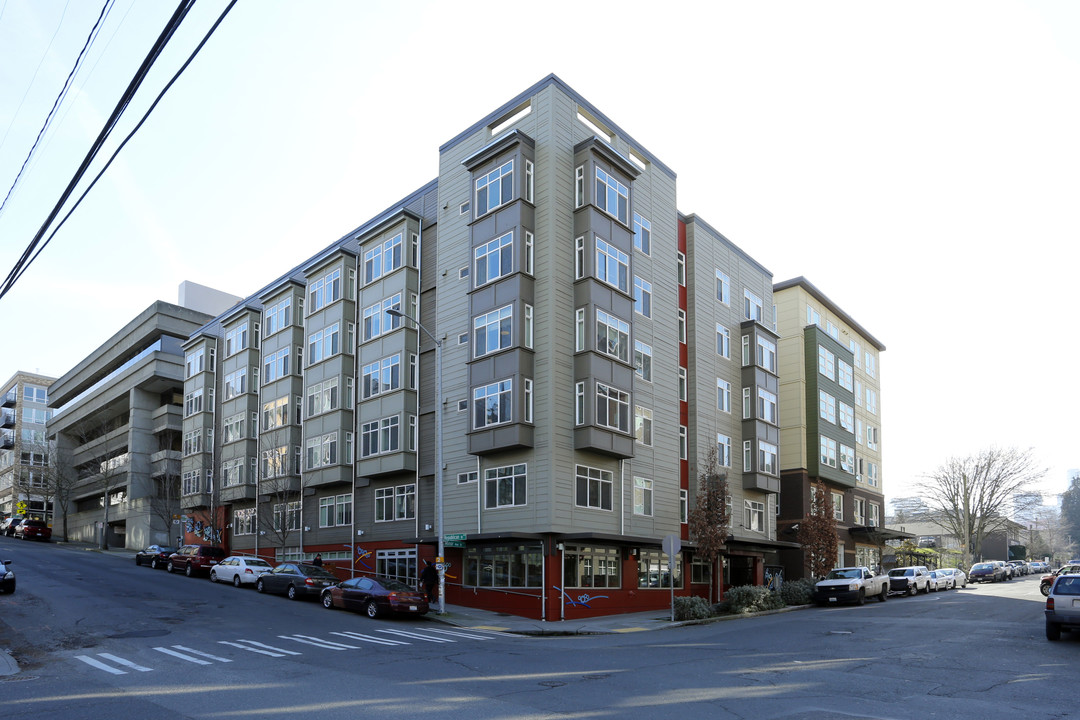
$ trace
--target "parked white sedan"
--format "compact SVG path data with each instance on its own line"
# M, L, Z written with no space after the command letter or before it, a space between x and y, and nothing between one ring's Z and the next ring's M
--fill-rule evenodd
M944 570L939 569L931 572L929 581L930 589L935 591L942 590L947 590L955 587L952 576Z
M265 560L254 556L229 556L213 567L209 577L211 582L230 582L236 587L246 584L254 585L261 574L272 571L274 566Z

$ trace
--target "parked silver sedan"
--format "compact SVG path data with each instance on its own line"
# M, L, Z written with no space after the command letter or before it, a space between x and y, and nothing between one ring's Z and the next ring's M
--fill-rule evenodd
M931 571L929 583L932 590L947 590L955 587L952 576L944 570L939 569Z
M939 572L948 573L952 578L952 588L966 588L967 582L967 575L961 570L957 568L943 568L938 570Z
M234 555L226 558L212 568L209 577L211 582L230 582L238 588L245 584L255 585L260 575L271 572L275 567L265 560L254 556L240 556Z

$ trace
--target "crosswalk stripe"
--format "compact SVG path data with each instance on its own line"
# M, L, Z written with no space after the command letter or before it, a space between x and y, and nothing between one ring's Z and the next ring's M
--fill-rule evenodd
M123 674L127 674L127 672L107 665L88 656L80 655L75 658L91 666L115 675Z
M429 632L444 634L466 638L481 640L489 640L494 639L493 636L488 636L468 633L466 632L437 629L431 629Z
M334 632L333 634L347 637L363 641L370 642L382 645L392 646L399 645L406 645L411 644L405 641L375 638L371 636L353 632Z
M106 653L98 653L98 656L106 659L126 667L142 672L147 672L152 671L152 668L143 667L131 661Z
M211 665L209 661L198 659L169 648L163 647L153 647L154 650L189 662L201 665Z
M335 650L358 649L357 646L340 643L324 640L309 636L301 635L288 636L282 635L277 636L283 639L287 639L302 643Z
M221 644L227 645L255 653L266 655L273 657L283 657L287 655L299 655L300 653L282 649L249 640L241 640L236 642L224 641L217 641ZM253 645L258 647L251 647Z
M219 662L226 663L233 662L229 659L220 657L201 651L190 648L180 645L171 646L178 650L190 653Z
M429 642L442 643L454 643L455 641L448 638L430 637L415 633L412 633L400 630L385 630L381 629L376 632L391 634Z

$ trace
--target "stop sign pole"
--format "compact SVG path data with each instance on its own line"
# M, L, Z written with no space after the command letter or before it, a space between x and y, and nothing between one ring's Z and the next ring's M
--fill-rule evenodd
M668 557L669 581L671 604L671 620L673 623L675 619L674 598L674 585L675 557L681 550L681 538L676 534L668 534L662 541L662 548Z

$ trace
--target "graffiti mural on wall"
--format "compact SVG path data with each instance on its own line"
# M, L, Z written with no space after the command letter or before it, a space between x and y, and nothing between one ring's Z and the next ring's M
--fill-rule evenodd
M185 523L185 532L193 535L211 544L220 545L222 538L222 533L220 529L215 529L209 524L204 523L200 520L196 520L187 516Z
M779 591L784 581L784 568L780 566L766 566L764 578L766 587L773 591Z
M553 589L559 592L565 600L565 604L569 606L580 606L591 609L590 602L600 599L607 599L609 596L591 596L586 593L579 595L576 600L572 598L562 589L553 585Z
M361 563L363 567L369 570L374 571L370 564L366 562L367 558L371 557L373 553L369 550L366 550L360 546L356 546L356 556L354 559L354 567L357 563ZM343 547L350 548L350 545L343 545Z

